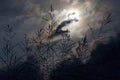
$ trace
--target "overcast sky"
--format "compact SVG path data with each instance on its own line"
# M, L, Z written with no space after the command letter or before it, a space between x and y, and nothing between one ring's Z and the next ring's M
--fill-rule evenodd
M20 34L27 32L33 32L31 31L36 30L41 27L44 26L44 23L42 19L40 18L46 14L46 11L48 11L51 4L52 3L54 7L57 11L63 10L69 7L78 6L78 7L82 5L87 1L91 2L93 6L92 7L95 12L95 14L101 13L103 10L103 13L105 9L110 9L108 10L112 13L113 23L108 26L113 27L112 30L113 28L115 32L119 32L120 30L120 26L119 28L120 22L120 0L0 0L0 31L1 32L0 34L2 34L2 28L8 25L8 24L14 27L16 32L17 31ZM94 22L96 19L97 18L94 18ZM93 17L94 17L94 15L90 16ZM87 23L83 23L85 24ZM87 25L83 25L85 26Z

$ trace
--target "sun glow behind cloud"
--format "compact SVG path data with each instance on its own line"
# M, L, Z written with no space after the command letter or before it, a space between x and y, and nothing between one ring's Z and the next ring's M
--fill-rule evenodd
M76 31L77 31L78 27L80 27L80 26L82 19L81 13L79 9L78 9L72 8L74 9L68 9L66 13L67 14L66 18L67 20L71 20L72 19L76 21L74 21L70 24L65 27L62 28L62 30L69 30L70 32L71 37L73 37L74 36Z
M69 35L70 33L71 37L75 37L76 34L76 38L77 37L81 38L82 37L81 33L82 35L83 30L81 26L83 21L83 17L84 17L81 9L76 7L75 5L75 8L71 7L73 8L69 8L63 9L63 10L59 12L60 11L55 11L55 15L56 13L57 15L55 18L55 19L58 23L59 25L62 21L63 22L67 20L75 20L73 22L69 24L62 28L62 30L69 30L70 31Z
M96 9L98 2L99 1L91 0L87 0L83 1L75 0L77 1L72 0L74 4L74 6L71 1L68 1L69 5L63 5L65 6L60 9L56 9L54 12L55 16L56 15L54 19L56 22L57 20L58 25L59 25L64 22L70 20L74 20L68 24L64 26L63 26L61 30L65 30L64 31L68 30L70 35L71 35L71 38L76 38L80 39L81 38L86 34L87 34L89 29L88 25L92 26L92 28L97 29L99 28L100 24L101 20L102 22L102 18L104 15L106 10L104 9L106 8L100 7L97 9ZM56 27L58 27L57 25Z

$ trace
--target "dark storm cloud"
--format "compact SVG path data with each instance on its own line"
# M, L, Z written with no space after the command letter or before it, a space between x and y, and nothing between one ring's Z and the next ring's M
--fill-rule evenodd
M25 13L26 12L24 8L25 4L25 1L23 0L3 0L1 1L0 2L0 19L1 23L0 23L1 25L2 23L5 24L9 23L9 21L14 20L16 17L21 15Z
M21 38L25 32L28 32L36 28L37 27L33 27L33 26L40 25L40 16L42 12L39 5L41 4L38 5L34 3L32 3L32 0L1 0L0 3L0 26L1 30L0 28L1 31L0 36L4 34L5 33L2 33L3 28L9 24L15 28L14 30L16 31L19 36L18 38Z
M73 22L73 21L77 22L79 20L73 19L65 21L64 21L59 25L58 26L56 30L55 34L59 34L59 32L61 32L63 27L67 26ZM63 30L63 32L64 32L64 31Z
M55 31L49 38L59 35L65 33L70 32L67 30L62 30L63 27L69 26L69 23L70 25L73 21L77 22L79 20L75 19L70 19L72 20L67 20L62 22L62 23L59 24L61 25L58 25L56 30Z
M112 7L111 11L113 15L113 24L109 26L113 26L113 30L117 32L120 32L120 8L119 10L120 6L120 0L115 0L117 1L110 0Z
M2 14L2 16L9 16L13 15L11 16L23 14L24 13L24 9L25 3L23 0L17 1L19 0L8 0L10 1L6 0L2 0L0 3L0 14Z
M39 5L32 2L32 0L3 0L1 1L0 2L0 19L1 23L0 24L7 24L11 22L15 23L15 21L17 22L21 21L19 20L22 19L21 22L23 19L23 23L28 17L30 19L32 17L38 17L40 13L40 5L39 7L40 3Z

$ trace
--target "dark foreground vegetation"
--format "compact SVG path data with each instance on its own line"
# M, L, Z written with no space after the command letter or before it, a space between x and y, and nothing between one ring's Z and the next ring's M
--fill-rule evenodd
M29 38L26 33L24 36L24 40L23 40L19 42L16 41L15 36L16 35L12 27L8 25L5 29L4 28L5 33L1 41L0 50L0 80L120 80L120 49L119 51L120 45L120 34L117 35L117 37L111 37L109 41L105 42L107 44L102 44L104 43L98 40L102 37L103 37L101 33L102 33L103 27L110 23L111 23L111 14L107 15L108 16L103 17L103 21L101 23L100 29L95 31L94 30L93 28L89 26L91 34L93 39L91 42L94 40L96 45L96 47L91 50L89 50L89 46L90 42L88 39L88 35L86 33L82 39L76 42L72 41L69 34L66 33L70 31L62 31L59 28L55 30L54 26L56 26L56 21L54 21L54 15L52 13L54 9L51 5L50 12L47 17L43 17L44 20L48 21L50 20L51 22L45 29L41 29L37 31L35 36L33 38ZM54 36L59 35L55 33L62 33L61 35L61 39L55 41L53 40Z
M120 34L117 35L119 36L115 39L111 39L109 43L107 44L98 44L97 46L92 52L91 58L87 64L80 64L79 60L75 59L72 59L64 61L53 71L51 75L51 79L49 80L120 80L120 49L119 51L120 47Z
M78 58L72 57L68 59L66 59L60 62L55 69L51 69L53 70L49 73L49 80L119 80L120 78L120 49L119 51L120 45L120 34L117 34L119 35L115 38L111 38L111 40L106 44L98 43L98 44L95 49L91 52L91 57L89 61L85 64L81 63L80 59ZM10 66L9 64L9 68L6 67L1 69L0 72L0 80L43 80L43 76L44 77L41 70L40 69L39 62L36 61L36 58L32 57L34 56L29 56L25 61L13 66Z

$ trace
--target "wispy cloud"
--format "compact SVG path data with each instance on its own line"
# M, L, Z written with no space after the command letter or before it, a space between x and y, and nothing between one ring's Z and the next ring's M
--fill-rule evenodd
M78 24L78 27L76 29L78 33L74 33L73 37L75 34L79 35L81 31L81 28L87 27L89 23L95 30L98 26L99 29L99 23L102 19L102 16L106 14L106 11L107 9L111 11L115 17L116 22L112 22L114 23L108 26L114 26L114 29L118 31L117 32L120 30L118 26L119 26L119 18L120 20L119 14L120 12L118 8L119 6L119 0L114 1L112 0L52 0L52 2L49 0L46 1L42 0L9 0L4 0L0 1L0 2L0 27L4 25L10 24L13 25L17 26L18 33L19 32L25 32L23 31L31 32L32 30L40 28L44 23L42 21L41 17L44 15L46 15L46 11L48 11L51 4L52 3L54 7L55 11L56 9L56 14L60 14L62 15L62 11L63 13L65 9L72 8L74 7L79 8L82 14L81 15L83 20L80 22L83 24ZM66 16L63 16L62 17L58 15L61 19ZM82 29L83 30L85 30L82 32L86 31L86 29ZM80 32L78 31L79 29L80 31ZM73 27L72 29L74 30Z

